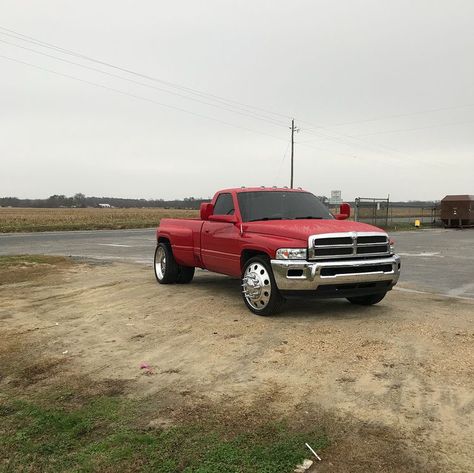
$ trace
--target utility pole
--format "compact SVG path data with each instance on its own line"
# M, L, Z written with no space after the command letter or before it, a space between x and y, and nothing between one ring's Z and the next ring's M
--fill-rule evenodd
M294 120L295 119L292 119L291 126L291 169L290 188L293 189L294 187L294 133L299 131L299 129L295 127Z

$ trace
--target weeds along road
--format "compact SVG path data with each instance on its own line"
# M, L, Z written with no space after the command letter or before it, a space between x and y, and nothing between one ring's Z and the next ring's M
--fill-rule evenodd
M396 243L396 250L402 257L402 273L398 289L430 292L448 296L474 298L474 229L458 230L434 229L391 233ZM139 229L135 230L111 230L32 233L0 234L0 255L25 254L44 254L87 257L110 261L118 261L145 264L152 264L155 242L155 229Z

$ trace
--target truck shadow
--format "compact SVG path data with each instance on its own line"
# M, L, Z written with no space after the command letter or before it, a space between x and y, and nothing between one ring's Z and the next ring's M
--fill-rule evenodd
M363 320L382 317L386 315L393 314L393 309L389 307L385 306L382 301L379 305L369 306L360 306L352 304L345 299L326 299L309 298L305 299L291 299L287 300L278 316L288 318L301 318L305 316L316 316L328 318L338 318Z
M320 317L325 318L364 319L379 318L388 315L393 317L393 307L382 300L380 304L372 306L360 306L349 303L346 299L326 299L306 297L302 298L290 298L286 300L280 312L271 318L282 319L296 318L299 319ZM241 312L246 312L247 310L242 300L240 289L240 280L238 279L212 273L203 272L198 273L192 284L195 289L202 288L203 292L213 291L214 294L218 294L230 302L229 306L241 307Z

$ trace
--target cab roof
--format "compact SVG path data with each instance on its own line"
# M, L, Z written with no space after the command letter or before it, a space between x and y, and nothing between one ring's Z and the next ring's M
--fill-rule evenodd
M295 192L309 192L305 190L300 188L295 189L291 189L287 187L266 187L260 186L262 187L247 187L229 188L220 190L215 194L222 193L232 193L255 192L266 192L272 191Z

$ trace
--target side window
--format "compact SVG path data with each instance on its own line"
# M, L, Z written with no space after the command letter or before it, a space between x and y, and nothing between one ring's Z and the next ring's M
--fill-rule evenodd
M234 215L234 205L232 195L227 193L219 195L216 201L213 214L216 215Z

